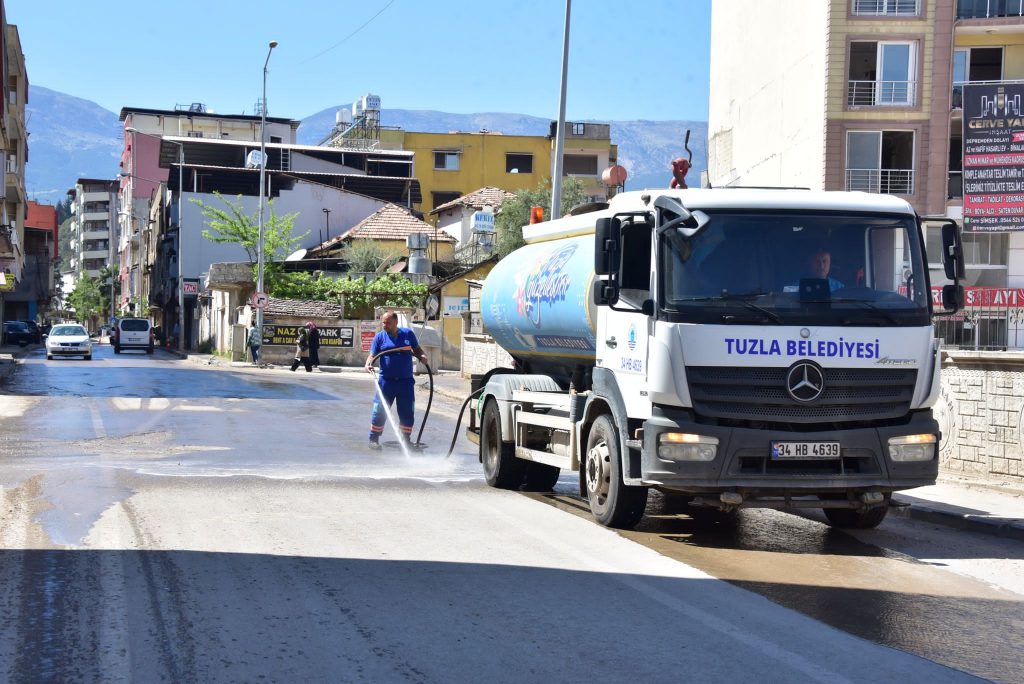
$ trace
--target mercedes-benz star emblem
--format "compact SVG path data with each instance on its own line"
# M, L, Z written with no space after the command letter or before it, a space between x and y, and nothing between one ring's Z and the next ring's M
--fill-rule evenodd
M821 368L810 362L800 362L791 367L787 376L786 387L789 394L794 400L803 403L812 402L820 397L824 389L824 377Z

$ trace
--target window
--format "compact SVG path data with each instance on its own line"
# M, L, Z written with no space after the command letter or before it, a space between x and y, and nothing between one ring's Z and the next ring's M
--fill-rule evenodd
M511 153L506 153L506 173L533 173L533 154Z
M432 195L433 209L450 202L461 197L463 193L447 191L436 191L431 193Z
M954 51L953 70L953 85L952 108L961 108L963 85L968 82L987 81L1000 81L1003 76L1003 47L987 47L985 48L976 48L958 49Z
M914 133L910 131L848 131L847 136L846 190L892 194L909 195L914 194Z
M919 12L919 0L853 0L853 14L859 16L917 16Z
M585 155L567 154L563 156L563 175L584 175L595 176L598 174L597 165L597 157L594 155Z
M273 135L269 137L269 142L273 144L279 144L283 143L283 138L280 136L273 136Z
M585 135L586 127L586 123L572 123L571 128L571 134L575 136L581 136Z
M453 151L434 151L434 170L460 170L459 159L460 153Z
M848 106L913 106L916 101L916 42L853 42L849 51Z

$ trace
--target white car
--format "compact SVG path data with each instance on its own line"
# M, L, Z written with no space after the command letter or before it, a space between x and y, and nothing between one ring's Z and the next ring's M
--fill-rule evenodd
M83 356L85 360L92 360L92 342L87 330L81 325L75 324L61 324L53 326L45 341L46 351L46 358L50 360L57 356Z

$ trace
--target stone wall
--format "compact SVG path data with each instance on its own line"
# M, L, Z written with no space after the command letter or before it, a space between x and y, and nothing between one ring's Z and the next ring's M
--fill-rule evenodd
M941 395L935 409L942 433L940 448L940 470L946 474L979 476L1024 482L1024 365L1024 352L950 352L944 358Z
M463 378L468 378L475 374L483 374L496 367L513 367L512 357L502 348L495 343L488 335L464 334L461 350L461 374Z

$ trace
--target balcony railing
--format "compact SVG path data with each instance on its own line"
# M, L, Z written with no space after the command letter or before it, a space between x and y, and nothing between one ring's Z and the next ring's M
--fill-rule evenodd
M995 18L1002 17L1013 17L1024 16L1024 0L957 0L957 19Z
M902 195L912 195L914 191L914 170L910 169L846 169L846 190L851 191L858 191L887 194Z
M917 16L919 12L919 0L854 0L852 12L854 16Z
M850 80L848 84L848 106L915 106L916 81L874 81Z

